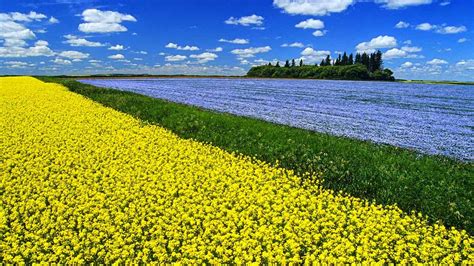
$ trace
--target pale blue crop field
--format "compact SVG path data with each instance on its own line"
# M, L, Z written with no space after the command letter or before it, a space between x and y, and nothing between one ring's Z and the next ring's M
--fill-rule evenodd
M99 86L134 92L175 102L193 105L213 110L251 117L340 136L344 136L414 149L424 153L445 155L468 161L474 160L474 86L449 85L410 84L391 82L375 82L308 80L234 79L190 78L165 78L161 79L88 79L81 82Z

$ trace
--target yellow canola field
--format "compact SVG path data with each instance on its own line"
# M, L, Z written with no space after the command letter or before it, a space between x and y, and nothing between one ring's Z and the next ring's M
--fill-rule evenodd
M276 262L391 262L474 262L473 248L474 240L467 233L437 225L431 226L419 215L406 215L396 207L375 205L363 200L323 189L313 184L304 184L292 172L244 157L231 154L213 146L179 138L163 128L145 124L127 115L102 106L55 84L44 83L29 77L0 78L0 166L1 174L0 197L0 260L6 263L29 262L60 262L64 263L105 262L213 263Z

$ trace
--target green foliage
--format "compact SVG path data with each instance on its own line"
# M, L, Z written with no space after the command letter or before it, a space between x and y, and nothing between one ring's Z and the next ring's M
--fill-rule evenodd
M338 191L343 191L355 196L376 200L379 204L396 204L405 211L419 210L433 221L440 220L447 225L465 229L472 234L474 232L472 203L474 182L474 164L461 162L441 156L427 156L405 149L319 133L266 122L259 120L210 111L195 107L174 103L129 92L101 88L83 84L73 80L43 77L44 81L61 83L72 91L83 95L104 105L129 114L145 121L165 127L182 137L210 143L229 151L238 152L273 164L278 160L280 166L293 170L298 174L323 172L323 186ZM311 66L278 69L283 71L298 70L299 75L317 75L330 76L337 72L341 67L316 68ZM349 76L367 74L360 65L348 66Z
M279 61L274 68L271 64L261 66L253 67L248 71L247 76L252 77L281 78L301 78L324 79L338 79L361 80L373 80L394 81L393 72L388 69L383 69L382 53L379 51L370 54L364 53L357 53L354 61L352 52L349 57L345 51L343 55L339 55L332 66L330 55L321 61L319 68L317 64L310 67L304 66L303 61L301 59L298 68L294 59L292 61L286 60L285 65L285 70L278 69Z
M247 74L248 77L282 78L296 78L319 79L338 79L361 80L386 80L390 81L395 80L390 73L389 70L379 71L376 73L370 73L364 65L357 64L355 65L322 66L322 67L306 65L293 67L280 68L267 65L262 66L252 67Z

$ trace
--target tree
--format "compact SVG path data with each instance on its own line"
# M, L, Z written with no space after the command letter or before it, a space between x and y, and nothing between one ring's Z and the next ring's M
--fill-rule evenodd
M291 67L295 67L296 66L295 59L292 59Z
M351 53L348 58L348 65L353 65L354 64L353 55L352 53Z
M290 67L289 60L286 60L286 62L284 66L285 67Z
M303 66L303 59L300 59L299 65L300 67Z
M280 67L279 61L277 61L275 67Z
M378 50L375 55L375 70L383 70L383 66L382 53L380 50Z
M355 59L354 63L357 64L362 64L361 54L360 53L356 53Z
M330 55L327 55L325 62L325 66L330 66L331 64L331 60Z
M341 60L341 64L343 65L347 65L349 64L348 60L349 62L349 59L346 52L344 52L344 53Z
M335 65L337 66L342 65L342 61L341 54L339 54L337 59L336 60L334 64Z
M376 65L376 55L375 53L371 53L369 57L369 64L368 68L370 72L375 72L377 70Z
M270 63L269 61L268 66L272 66L271 61Z
M325 59L322 59L320 65L321 66L325 66Z
M365 52L361 55L361 63L367 67L367 69L369 69L369 65L370 61L369 55Z

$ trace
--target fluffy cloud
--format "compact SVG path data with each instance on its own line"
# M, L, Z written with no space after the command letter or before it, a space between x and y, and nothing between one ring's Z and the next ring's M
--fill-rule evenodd
M422 24L418 24L416 27L417 30L426 31L428 31L436 28L436 26L429 23L420 23Z
M17 23L13 21L0 21L0 39L9 40L9 39L18 40L25 40L32 39L36 38L35 34L29 29L24 26L24 25Z
M172 62L182 61L186 59L187 59L187 57L183 55L170 55L165 57L165 61Z
M55 54L48 46L48 42L44 41L37 41L34 45L34 46L26 48L24 47L13 46L7 47L0 47L0 57L25 57L48 56L52 56Z
M21 69L29 67L35 66L35 64L27 63L28 62L16 61L8 61L3 63L7 68L17 69L19 68Z
M399 48L392 48L384 53L383 56L384 59L401 58L405 57L409 54L406 51L398 49Z
M195 46L191 46L187 45L183 47L184 46L179 46L178 44L172 43L168 43L165 47L167 48L180 50L191 51L195 51L200 50L199 47Z
M377 49L384 48L391 48L397 46L397 41L394 37L385 35L386 36L379 36L367 42L364 42L360 43L356 46L356 50L359 52L372 52Z
M46 18L47 18L47 16L43 14L34 12L35 11L31 11L28 14L24 13L15 12L5 13L0 13L0 21L10 21L25 22L40 21Z
M281 45L281 47L288 47L303 48L305 45L303 43L299 42L295 42L293 43L289 43L291 44L286 43Z
M463 43L467 41L467 39L465 38L460 38L460 40L459 38L457 42L459 43Z
M222 52L223 50L223 48L221 47L217 47L213 49L209 49L206 51L213 52Z
M322 50L314 50L314 49L310 47L306 47L301 53L302 57L299 59L302 59L305 63L310 64L320 63L320 61L332 53L330 51Z
M108 56L109 59L120 60L124 59L125 58L124 55L120 54L116 54L114 55Z
M384 7L390 9L397 9L409 6L414 6L427 4L431 4L432 2L432 0L375 0L376 3L380 3L383 4Z
M467 27L466 27L462 25L461 26L435 25L428 23L422 23L416 26L417 31L418 30L425 31L429 31L433 30L437 33L444 34L454 34L461 33L467 31Z
M43 14L34 12L30 12L26 14L17 12L13 12L9 13L0 13L0 40L3 40L3 46L6 47L18 47L16 48L27 46L27 40L35 39L36 37L32 30L31 30L25 26L25 22L26 23L34 21L39 21L48 18ZM4 48L3 52L7 53ZM11 51L11 48L6 49Z
M412 53L421 52L422 50L422 48L421 47L409 46L404 46L400 49L406 52Z
M84 59L89 57L89 55L88 53L84 53L77 51L64 51L58 54L61 58L62 57L70 59L80 59L78 60Z
M206 63L210 61L211 61L215 60L218 56L217 54L208 52L203 52L205 53L197 54L190 55L190 58L193 58L198 60L198 63L202 63L200 64Z
M231 51L231 53L236 55L240 58L246 58L253 57L256 55L254 54L270 52L271 48L270 46L265 46L263 47L252 47L245 49L235 49Z
M442 59L438 59L436 58L432 60L427 62L427 64L432 65L441 65L448 64L448 62Z
M68 34L64 36L67 40L63 42L69 44L70 46L79 47L77 46L94 47L100 47L105 45L99 42L94 42L87 40L84 38L80 38L76 36Z
M248 44L249 42L249 40L247 39L235 38L237 39L229 40L221 38L219 41L219 42L223 42L235 44Z
M401 29L406 28L407 28L411 25L408 23L403 21L399 21L395 26L395 28Z
M261 16L260 16L253 14L253 15L241 17L239 18L231 17L224 22L227 24L233 25L252 26L259 26L263 25L263 20L265 19Z
M472 59L468 60L462 60L456 63L455 67L459 70L468 70L473 71L474 69L474 60Z
M124 46L122 45L117 44L117 45L109 47L108 50L114 50L118 51L120 50L124 50Z
M401 67L404 68L410 68L414 65L413 64L412 62L406 62L402 64Z
M326 32L325 30L323 31L319 30L315 30L317 31L313 32L313 36L318 37L324 36Z
M59 22L59 20L54 17L50 17L49 21L48 19L49 23L54 24L60 23Z
M294 26L297 28L310 29L322 29L325 27L324 22L318 19L308 19L300 22Z
M437 31L437 33L446 34L455 34L463 32L464 32L468 29L464 26L446 26L442 27L439 27Z
M118 12L112 11L103 11L95 9L88 9L83 11L82 18L85 23L81 23L78 28L80 31L88 33L99 33L122 32L127 31L127 28L120 24L125 21L136 22L137 20L132 16L128 14L123 14Z
M415 54L415 53L423 51L422 50L422 48L413 46L404 46L400 48L402 49L394 48L393 48L387 51L383 54L383 58L389 60L389 59L398 58L422 58L423 56Z
M356 2L353 0L333 0L329 1L325 0L274 0L273 3L276 7L283 9L283 11L289 14L298 15L313 15L318 16L327 15L331 13L336 13L341 12L347 9L351 5Z
M52 62L56 64L65 65L71 65L72 63L71 61L66 59L57 58L54 60L50 62Z

